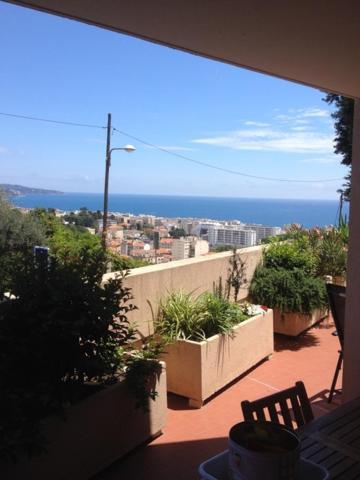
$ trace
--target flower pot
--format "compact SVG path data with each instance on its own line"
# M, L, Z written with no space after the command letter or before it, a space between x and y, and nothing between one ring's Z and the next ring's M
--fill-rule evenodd
M191 406L200 408L205 400L264 359L269 357L273 352L273 312L269 309L268 311L250 318L233 328L233 335L215 335L205 341L198 342L189 340L179 340L167 347L163 358L167 366L167 379L168 391L187 397Z
M160 433L165 424L167 404L166 393L166 372L164 364L162 370L156 381L156 389L158 395L155 401L149 399L149 411L145 412L140 408L135 408L135 399L133 395L128 389L124 381L119 382L100 391L88 397L83 401L67 409L65 420L57 417L48 418L44 423L44 433L48 443L47 448L47 453L34 457L30 460L24 457L15 465L0 465L0 479L5 480L39 480L43 479L60 480L87 480L110 464L150 438Z
M295 433L283 425L270 422L242 422L232 427L229 434L229 471L231 480L256 480L260 479L273 480L296 480L300 454L300 442Z
M346 286L346 277L342 275L337 275L339 276L333 276L332 279L332 283L338 285L342 286Z
M327 311L319 309L315 310L312 314L307 314L288 312L280 312L280 310L274 308L274 332L285 335L295 337L313 326L317 323L324 319L327 315Z

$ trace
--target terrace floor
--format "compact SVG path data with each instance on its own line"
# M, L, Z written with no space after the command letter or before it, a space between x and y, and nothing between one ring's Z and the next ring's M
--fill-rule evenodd
M198 480L197 469L201 462L227 448L227 437L230 427L242 420L240 402L245 399L252 400L285 388L292 385L298 380L303 380L313 407L314 415L318 417L340 404L341 396L334 396L333 402L330 406L326 401L337 361L339 345L338 338L332 335L334 328L330 320L325 320L322 324L308 331L297 339L276 336L274 354L271 359L262 363L215 396L200 409L189 408L186 399L170 394L168 398L168 419L163 434L145 446L141 447L115 463L102 473L96 476L96 480L139 480L151 478L159 480Z

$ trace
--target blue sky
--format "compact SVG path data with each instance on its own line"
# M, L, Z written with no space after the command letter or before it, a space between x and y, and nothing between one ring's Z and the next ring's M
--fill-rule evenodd
M0 82L0 111L76 122L106 125L107 113L112 112L114 126L144 140L197 160L228 169L259 176L318 180L311 184L291 183L251 179L203 167L148 147L115 132L112 137L112 147L132 143L138 148L135 153L114 152L111 171L110 191L114 193L135 193L290 198L337 198L336 190L342 185L342 180L326 183L324 179L343 177L347 171L333 151L333 123L330 117L331 109L322 101L323 93L306 87L174 50L108 31L0 2L0 42L2 46ZM0 183L14 183L73 192L101 192L103 188L105 137L105 130L55 125L0 116Z

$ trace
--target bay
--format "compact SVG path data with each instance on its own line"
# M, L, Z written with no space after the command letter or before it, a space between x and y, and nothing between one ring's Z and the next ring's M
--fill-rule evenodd
M203 218L219 220L240 220L247 223L258 223L273 226L281 226L293 223L299 223L306 227L323 226L337 223L338 201L334 200L309 200L244 198L158 195L118 194L109 194L109 211L136 214L144 214L168 217L182 217ZM103 195L98 193L65 193L63 194L33 194L16 197L12 197L11 201L18 206L30 208L40 207L47 208L55 208L65 211L75 210L85 206L90 210L103 210ZM348 205L345 204L344 213L348 215Z

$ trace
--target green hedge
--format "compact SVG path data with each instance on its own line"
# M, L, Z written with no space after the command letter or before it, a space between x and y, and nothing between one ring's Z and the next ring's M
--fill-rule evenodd
M261 305L265 305L270 308L277 308L284 312L289 312L310 313L319 308L323 308L327 306L327 300L325 284L323 280L309 276L304 271L298 270L291 270L268 268L261 266L256 269L250 286L249 293L253 302Z

